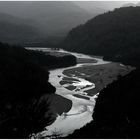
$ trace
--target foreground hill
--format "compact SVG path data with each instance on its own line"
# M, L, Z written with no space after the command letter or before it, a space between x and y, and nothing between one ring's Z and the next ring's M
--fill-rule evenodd
M140 27L140 7L126 7L124 8L115 9L114 11L105 13L98 16L90 20L85 24L77 27L70 31L68 35L64 41L60 46L61 47L68 50L73 51L80 52L97 55L101 55L108 59L113 60L124 61L122 60L133 55L137 52L138 56L140 52L140 31L139 33Z
M74 56L57 57L48 55L46 55L41 52L30 51L20 47L13 47L6 44L0 43L0 102L0 138L28 138L29 134L40 131L46 126L54 121L57 115L67 111L71 108L71 101L62 97L58 95L54 94L56 89L48 82L49 74L48 69L60 67L68 66L67 62L70 61L69 65L73 65L77 62ZM60 66L60 61L62 63Z
M139 99L140 101L140 83L139 85L140 70L138 69L125 76L120 78L116 81L109 85L104 89L101 91L97 101L93 115L93 117L94 121L83 128L74 132L75 133L68 137L69 138L96 138L105 139L105 138L109 139L109 138L113 139L117 138L118 139L122 139L126 138L129 139L136 138L140 139L139 127L140 129L140 120L139 122L140 113L139 108L140 104Z

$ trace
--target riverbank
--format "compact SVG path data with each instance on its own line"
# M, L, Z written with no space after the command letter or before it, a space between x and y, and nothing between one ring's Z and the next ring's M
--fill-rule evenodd
M92 96L99 92L105 87L109 84L113 82L115 79L116 81L118 76L123 76L127 74L134 69L135 68L133 68L129 66L120 65L119 63L115 63L111 62L109 63L100 65L96 65L86 66L86 65L81 67L69 69L64 71L63 73L66 77L67 76L72 78L67 79L64 77L60 83L60 84L64 86L69 84L70 85L64 88L66 88L72 91L76 89L76 86L72 86L74 85L72 84L76 82L74 78L73 78L74 76L85 79L86 80L95 84L95 88L94 88L87 90L86 89L86 93L90 96Z
M98 93L103 87L111 82L116 79L118 75L124 75L130 72L131 71L131 67L121 65L117 63L103 61L103 59L98 57L94 57L82 54L67 52L63 50L59 50L59 52L52 52L54 56L55 55L60 56L68 54L74 55L77 59L78 60L80 60L76 66L73 66L65 68L61 68L53 70L50 71L49 80L49 81L52 85L56 87L56 94L57 94L73 102L72 103L70 110L68 110L62 114L57 116L57 118L51 125L46 127L45 130L37 134L36 134L34 138L52 138L63 137L67 136L72 133L76 130L81 128L92 121L93 119L92 117ZM62 106L58 106L59 109ZM72 123L76 121L78 122L76 123Z
M68 112L71 108L73 102L59 95L55 94L56 88L48 82L49 78L49 73L47 69L57 68L59 63L63 61L61 67L64 67L69 64L70 67L74 63L67 63L68 60L72 60L73 56L68 59L66 57L58 58L54 56L46 55L43 53L35 51L25 49L21 47L8 45L9 44L0 43L0 102L0 138L28 138L30 134L39 132L47 126L54 122L58 114L60 115L64 112Z

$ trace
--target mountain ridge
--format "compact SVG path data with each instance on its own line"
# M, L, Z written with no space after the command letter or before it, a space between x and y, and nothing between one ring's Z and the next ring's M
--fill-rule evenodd
M105 60L106 58L108 59L116 61L116 60L121 61L119 60L123 61L123 57L129 56L129 54L136 53L134 52L140 53L139 49L140 31L139 33L140 27L139 25L140 21L140 11L139 13L140 7L125 7L121 8L118 8L113 11L110 11L103 14L101 14L86 22L85 24L78 26L71 30L65 39L59 46L67 50L73 51L90 54L104 56Z

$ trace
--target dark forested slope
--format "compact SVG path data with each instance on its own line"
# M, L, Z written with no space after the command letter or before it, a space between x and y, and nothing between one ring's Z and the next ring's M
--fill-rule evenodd
M29 50L19 47L13 47L6 44L0 43L0 138L27 138L31 133L40 131L47 125L55 120L56 114L60 114L67 111L71 108L71 101L68 100L58 95L55 95L55 88L48 82L49 74L48 69L52 68L68 66L67 62L70 58L71 62L69 65L74 65L76 62L75 57L69 56L63 58L58 58L54 56L46 55L41 52L37 52ZM62 65L58 64L62 62ZM61 106L61 109L57 108Z
M71 50L93 54L103 55L105 59L122 62L129 65L137 67L136 69L127 75L123 77L118 77L118 79L103 89L100 93L96 103L95 108L93 115L94 121L83 128L74 132L69 138L120 138L140 138L140 120L139 122L140 114L140 109L139 111L140 103L140 81L139 83L140 73L140 27L139 25L140 21L140 7L131 7L127 8L123 8L117 9L115 11L111 12L98 16L90 21L86 24L72 31L68 36L74 39L75 37L75 43L73 40L72 44L69 38L65 39L70 41L69 44L66 44L69 50L70 45L73 44L75 48L72 47Z
M108 59L123 61L126 57L129 57L135 54L136 51L139 56L140 50L140 20L140 7L126 7L122 8L116 9L114 11L108 12L100 15L90 20L85 24L77 27L70 31L68 35L62 44L60 44L60 47L62 47L67 50L80 52L97 55L101 55Z
M140 104L140 87L139 80L140 74L140 70L138 69L123 77L119 78L118 80L109 85L104 89L101 91L97 101L93 115L93 117L94 121L83 128L77 131L76 131L70 136L67 138L98 138L102 139L107 138L122 138L120 139L127 138L140 138L140 122L139 120L140 116L140 112L139 108Z

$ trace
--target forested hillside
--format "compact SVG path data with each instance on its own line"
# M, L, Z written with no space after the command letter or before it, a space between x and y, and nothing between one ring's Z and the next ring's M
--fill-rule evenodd
M71 31L65 41L66 45L66 49L73 51L83 52L90 54L102 55L106 59L114 61L118 61L127 65L135 66L136 70L123 77L119 76L118 79L106 87L101 91L97 100L93 116L94 121L83 128L74 132L75 133L67 138L113 138L122 138L120 139L129 138L140 138L140 120L139 122L140 113L139 109L140 103L140 84L139 80L140 76L140 30L140 7L130 7L117 9L115 11L106 13L102 15L98 16L93 19L89 21L84 25L78 27Z
M115 9L114 11L108 12L100 15L90 20L85 24L77 27L70 31L68 35L64 41L60 46L67 50L86 53L89 54L99 55L104 56L105 59L107 59L115 61L122 61L120 62L126 61L127 57L129 59L127 61L131 61L131 63L134 63L134 60L130 58L136 57L133 55L138 55L139 57L140 51L140 21L140 7L125 7L123 8Z
M76 60L74 56L57 57L43 54L42 52L37 52L25 49L21 47L15 46L9 46L8 44L4 44L0 43L0 138L28 138L29 134L40 131L46 126L54 121L56 117L56 114L61 114L65 111L69 110L71 106L71 101L68 100L58 95L54 94L56 89L48 82L49 74L48 69L60 67L68 66L67 61L71 60L70 61L69 65L73 65L76 64ZM55 111L50 108L57 108ZM61 105L61 110L57 107Z

